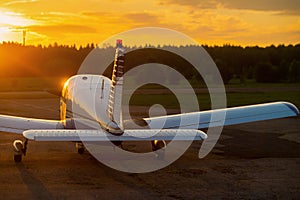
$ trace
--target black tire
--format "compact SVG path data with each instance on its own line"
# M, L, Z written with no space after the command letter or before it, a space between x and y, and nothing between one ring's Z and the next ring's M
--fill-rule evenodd
M155 144L155 141L151 141L152 147L152 151L157 151L158 150L166 147L166 145L165 141L161 140L158 140L158 142L157 140Z
M84 148L78 148L77 150L78 154L83 154L84 152Z
M16 163L20 163L22 160L22 154L17 154L19 155L14 155L14 160Z

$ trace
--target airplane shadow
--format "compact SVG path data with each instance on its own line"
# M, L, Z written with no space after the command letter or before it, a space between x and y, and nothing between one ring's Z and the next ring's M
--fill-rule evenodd
M279 137L283 135L279 133L266 132L258 134L256 134L250 131L244 131L240 130L238 131L229 129L225 129L223 132L224 135L230 136L230 138L225 140L220 140L220 144L225 145L222 147L216 147L223 152L223 155L239 157L240 158L251 158L249 159L258 158L274 157L287 158L300 158L300 144L296 142L283 139Z
M31 199L52 199L54 198L41 181L37 178L30 172L27 170L23 163L17 163L16 166L20 173L21 178L28 188L31 194Z

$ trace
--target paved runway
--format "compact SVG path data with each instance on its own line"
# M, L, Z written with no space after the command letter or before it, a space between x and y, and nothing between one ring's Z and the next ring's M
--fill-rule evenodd
M260 122L226 127L216 147L206 158L200 160L197 156L200 144L195 142L183 156L171 165L159 171L143 174L130 174L116 171L101 164L88 153L81 155L76 153L74 144L69 142L29 142L27 155L20 164L14 163L13 158L12 142L22 137L7 133L0 133L0 199L7 199L95 199L133 199L137 198L150 199L201 199L208 198L239 199L243 198L250 199L300 199L300 117ZM51 95L43 95L38 98L29 98L25 95L13 100L9 98L0 99L0 114L11 114L23 116L58 118L58 98Z

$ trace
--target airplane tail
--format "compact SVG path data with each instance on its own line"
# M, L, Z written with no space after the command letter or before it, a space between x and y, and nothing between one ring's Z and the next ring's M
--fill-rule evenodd
M109 128L113 129L109 131L117 134L119 133L123 133L124 128L123 124L122 113L122 96L123 84L124 62L124 49L122 45L122 40L117 40L116 45L116 51L114 60L114 64L112 74L112 80L109 99L108 106L108 116L110 120Z

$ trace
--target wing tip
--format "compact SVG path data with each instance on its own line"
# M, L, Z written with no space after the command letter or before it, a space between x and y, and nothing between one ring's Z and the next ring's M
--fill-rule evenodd
M206 133L200 130L197 130L197 132L200 136L202 140L208 139L206 138L208 137Z
M286 106L292 111L295 113L295 116L298 116L300 113L297 107L293 104L289 102L281 102Z
M35 136L33 132L31 131L33 130L27 130L23 132L23 136L28 139L33 140L34 140L34 136Z

